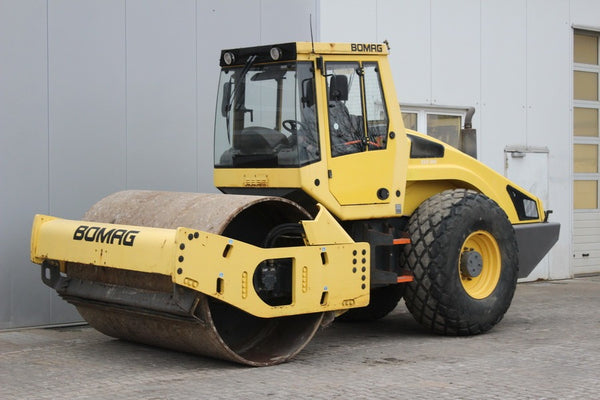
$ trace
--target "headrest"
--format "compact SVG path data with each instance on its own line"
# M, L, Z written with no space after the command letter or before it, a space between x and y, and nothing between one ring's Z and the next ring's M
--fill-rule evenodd
M334 75L330 77L329 99L332 101L344 101L348 100L348 80L346 75Z

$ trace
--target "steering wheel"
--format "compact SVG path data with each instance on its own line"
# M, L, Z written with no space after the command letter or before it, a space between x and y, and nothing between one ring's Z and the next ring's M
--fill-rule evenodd
M294 135L298 132L298 128L308 131L308 127L304 124L299 121L295 120L284 120L282 123L283 128L290 132L290 133Z

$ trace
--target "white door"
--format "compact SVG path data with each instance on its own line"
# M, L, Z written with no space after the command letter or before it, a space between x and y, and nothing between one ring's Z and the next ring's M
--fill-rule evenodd
M541 199L546 210L548 207L548 152L547 148L531 148L507 147L505 150L505 176L517 184ZM545 256L527 278L522 279L518 281L534 281L538 279L549 279L549 265L548 256Z

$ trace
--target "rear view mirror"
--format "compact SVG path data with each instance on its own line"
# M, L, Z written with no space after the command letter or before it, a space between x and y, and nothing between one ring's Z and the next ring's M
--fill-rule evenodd
M226 117L231 103L231 94L232 83L230 82L225 82L223 86L223 95L221 105L221 113L223 117Z
M312 78L308 78L303 80L301 84L302 92L301 100L303 107L311 107L315 104L314 97L314 82Z

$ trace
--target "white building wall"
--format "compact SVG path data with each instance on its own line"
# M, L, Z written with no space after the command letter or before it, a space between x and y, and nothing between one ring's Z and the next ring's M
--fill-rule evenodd
M55 0L0 0L0 329L78 320L76 312L39 281L39 269L28 261L30 223L35 212L78 218L93 202L114 191L129 188L212 192L212 134L220 48L310 39L309 17L312 13L315 40L369 42L389 40L395 81L401 103L476 106L474 125L478 130L479 159L504 174L504 148L511 145L544 146L549 149L548 168L549 207L555 211L551 219L562 223L561 239L550 255L548 276L552 278L570 277L572 220L571 173L572 25L600 29L600 2L593 0L473 0L447 1L373 0L369 2L354 0L181 0Z
M550 254L549 278L556 279L571 277L572 253L571 249L572 215L571 173L572 167L572 112L571 108L572 96L571 82L572 78L572 31L569 21L569 2L565 0L557 0L549 2L541 0L527 0L527 93L526 134L524 144L531 146L547 146L549 150L549 198L547 208L554 210L552 220L561 222L561 238Z
M572 31L571 8L587 16L588 25L600 23L600 14L591 12L590 4L565 0L468 0L454 1L434 0L418 2L410 1L378 0L373 2L376 12L375 18L361 6L348 7L345 0L321 1L321 41L389 41L391 46L390 60L400 102L432 105L473 106L477 109L472 123L478 130L478 158L500 173L505 173L504 150L506 146L545 147L549 149L548 177L549 199L546 207L555 211L551 220L561 222L561 238L550 254L547 278L566 278L571 276L572 199L570 191L565 189L571 187L571 96Z
M526 135L527 107L527 45L526 41L527 25L526 3L521 0L483 2L481 6L481 18L480 22L481 34L481 102L476 113L480 114L480 122L477 126L478 132L479 158L501 173L504 168L504 146L511 144L522 144Z

